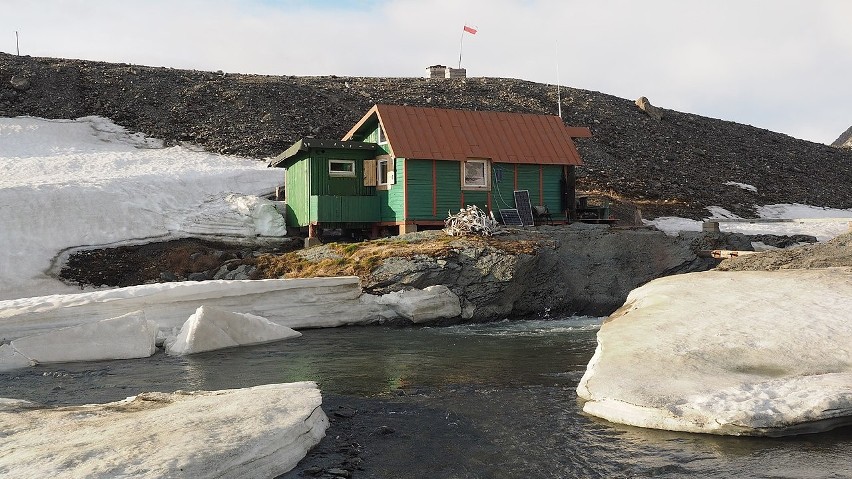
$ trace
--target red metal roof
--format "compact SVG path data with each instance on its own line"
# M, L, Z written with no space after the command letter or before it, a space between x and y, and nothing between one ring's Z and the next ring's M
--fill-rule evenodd
M361 131L373 118L377 118L384 130L393 156L404 158L451 160L464 160L470 158L488 158L495 162L513 163L583 165L571 137L591 137L589 128L567 127L558 116L485 111L472 111L390 105L375 105L342 139L348 140Z

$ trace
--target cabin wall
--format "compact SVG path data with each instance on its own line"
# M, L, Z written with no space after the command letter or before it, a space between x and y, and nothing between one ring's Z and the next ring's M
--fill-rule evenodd
M560 180L563 174L563 165L539 165L496 163L491 165L491 191L461 190L461 162L452 160L423 160L407 159L406 164L407 174L404 178L407 191L408 215L405 219L409 221L443 221L448 215L457 213L460 208L474 204L484 211L515 208L513 191L518 190L529 190L531 205L546 205L554 219L566 219L561 210L561 187ZM398 184L402 177L397 173Z
M309 184L310 158L304 158L288 166L285 171L285 191L286 211L285 218L287 226L303 227L309 224L310 191Z
M407 160L403 158L394 158L394 164L395 184L391 185L389 189L377 189L377 196L379 197L380 211L380 221L385 222L401 222L405 220L405 196L406 166Z

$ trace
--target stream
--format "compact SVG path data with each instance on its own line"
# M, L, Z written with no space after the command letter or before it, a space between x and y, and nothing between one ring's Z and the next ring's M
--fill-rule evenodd
M0 374L0 397L23 398L51 406L116 401L143 391L210 390L307 380L316 381L323 391L324 409L332 422L325 439L285 478L318 477L331 468L346 469L353 478L542 478L598 477L827 478L852 477L852 427L819 434L776 439L727 437L648 430L609 423L583 414L574 389L596 347L596 333L603 318L574 317L437 327L400 328L379 326L305 330L301 339L175 358L159 353L149 359L49 365Z

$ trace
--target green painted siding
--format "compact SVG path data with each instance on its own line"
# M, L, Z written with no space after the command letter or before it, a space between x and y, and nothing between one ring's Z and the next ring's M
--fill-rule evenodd
M287 167L285 175L286 224L289 226L307 226L309 223L309 210L308 171L309 159L304 159Z
M389 149L388 143L379 144L379 124L377 120L370 126L371 130L363 138L358 140L359 141L374 143L378 144L380 152L379 150L376 155L386 154L390 154Z
M562 206L561 196L562 190L561 181L563 174L563 167L560 165L545 165L543 168L543 185L544 203L554 219L566 219L566 214L561 210Z
M406 187L408 190L408 219L421 220L431 220L436 218L433 212L433 160L409 160L406 162L407 168L407 178Z
M488 196L489 192L485 191L464 191L464 205L466 206L475 205L485 212L489 212L488 203Z
M375 195L375 187L363 187L363 159L372 158L374 152L337 150L313 150L310 158L311 170L311 195L353 196L370 195ZM334 177L329 175L329 163L331 159L338 160L355 160L355 177Z
M517 190L528 190L531 205L539 205L540 196L539 179L539 165L518 164L517 167Z
M404 173L406 160L402 158L396 158L394 161L394 167L396 183L387 190L378 190L377 194L380 200L380 213L381 221L386 222L399 222L405 220L404 213L404 198L405 178Z
M510 209L515 208L514 197L514 164L500 163L496 163L492 165L492 208L496 211L503 209ZM502 177L498 182L497 178L498 176Z
M286 221L288 226L304 227L314 222L337 223L379 222L378 199L376 195L376 187L364 187L364 159L372 158L375 152L363 150L321 149L317 148L304 153L294 158L294 162L286 167L285 196L287 207ZM329 160L351 160L355 162L355 177L333 176L329 175Z
M368 223L377 222L379 217L379 196L310 196L310 203L311 217L322 224L337 223Z
M437 175L437 186L436 190L437 196L437 215L436 220L443 220L447 218L448 214L456 214L462 207L460 195L461 175L461 169L460 162L456 161L436 161Z

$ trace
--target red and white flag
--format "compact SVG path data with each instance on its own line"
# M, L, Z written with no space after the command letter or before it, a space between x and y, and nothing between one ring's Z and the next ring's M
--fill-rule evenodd
M474 35L477 33L477 29L473 27L465 25L464 24L463 31Z

